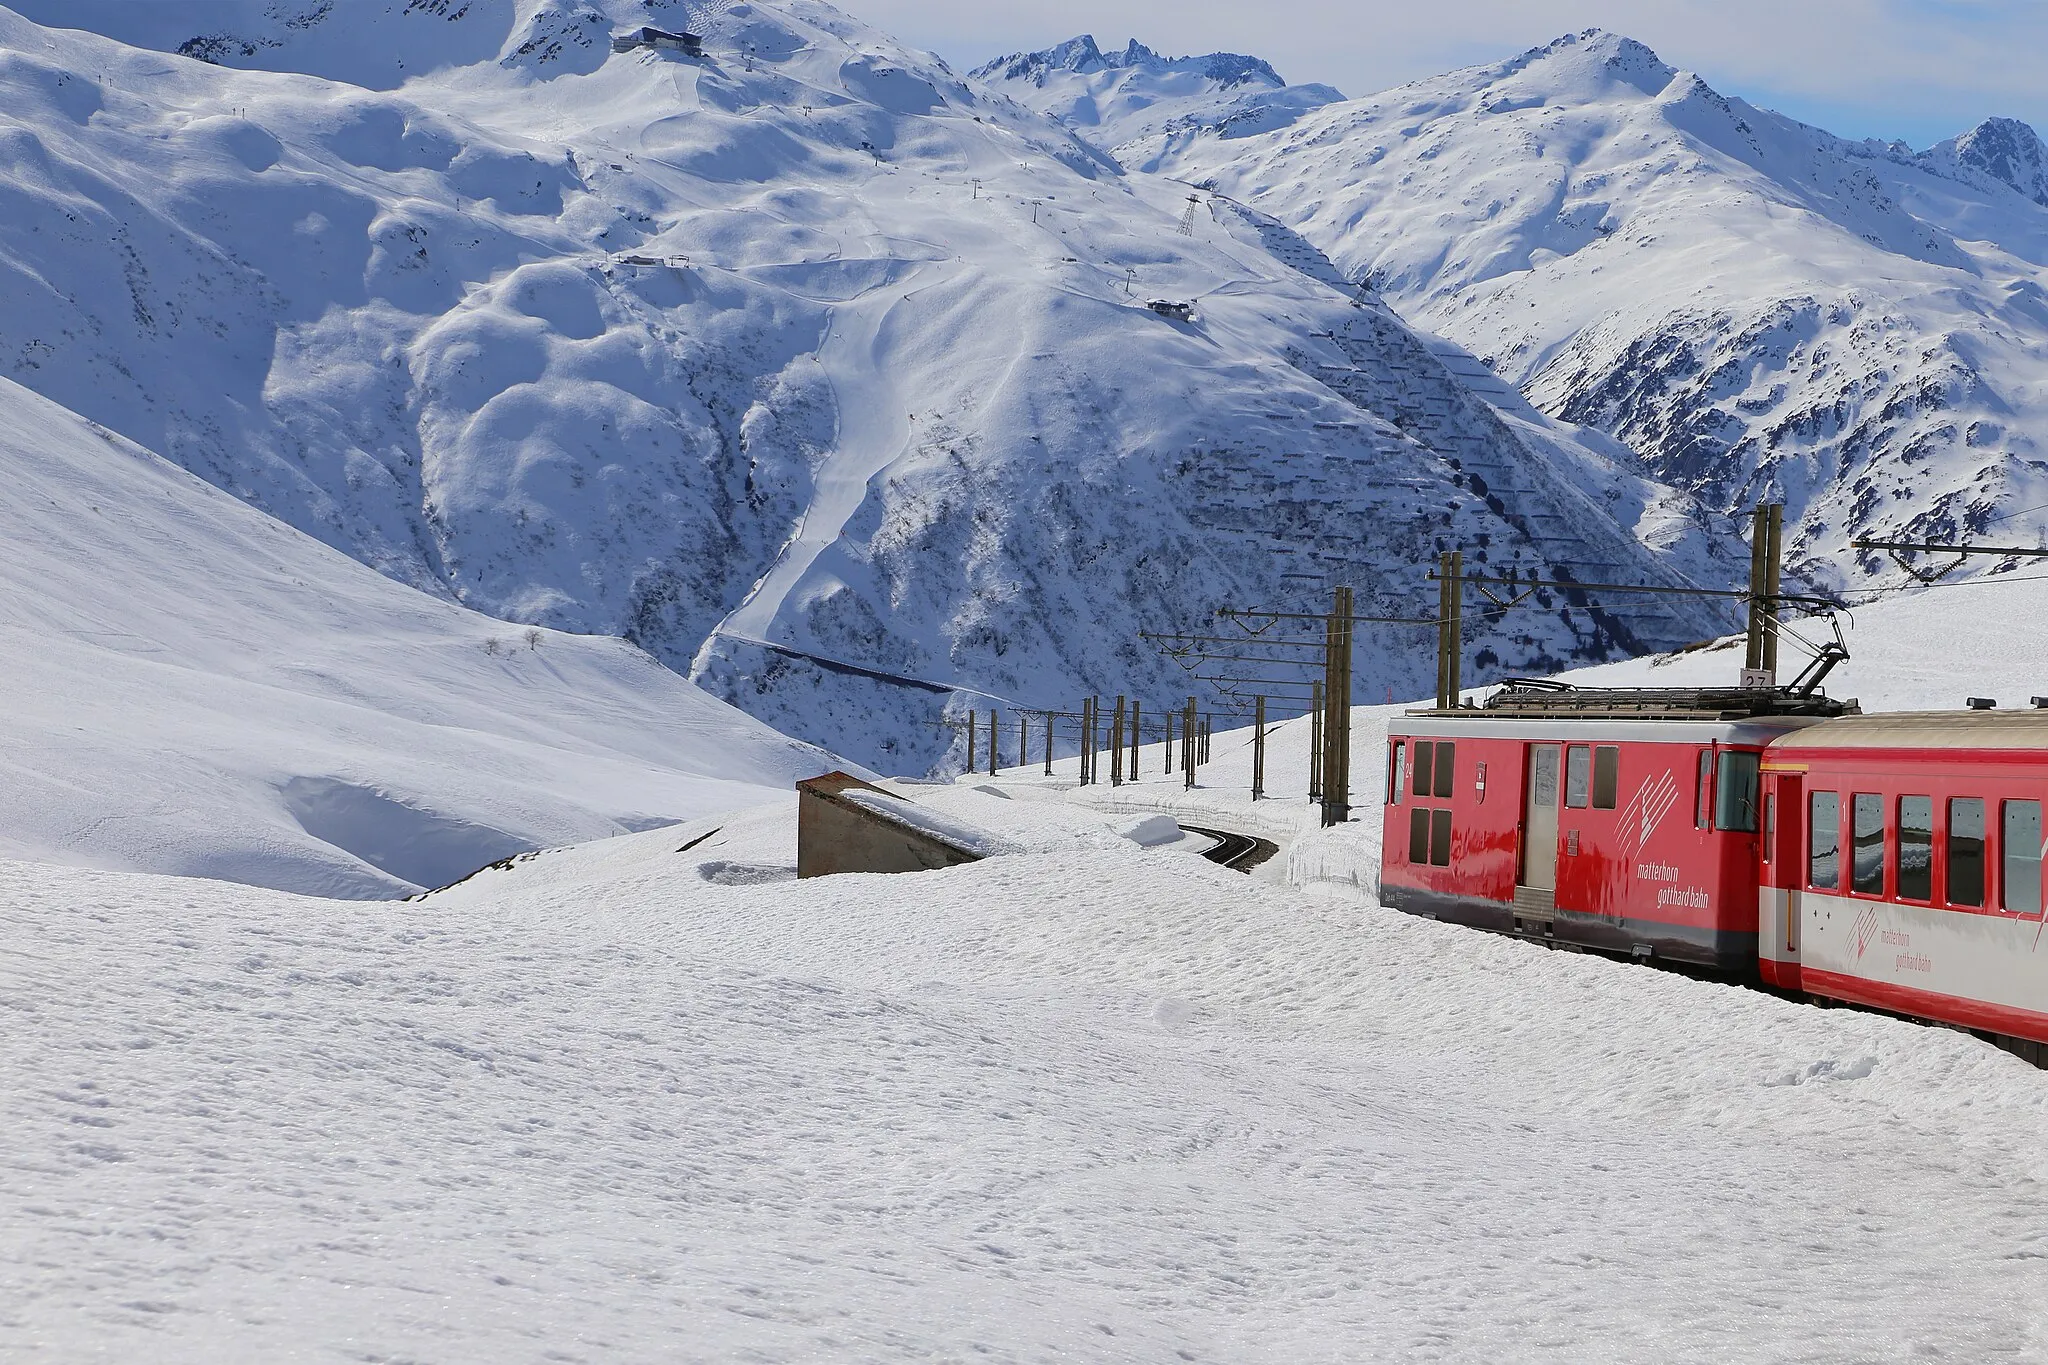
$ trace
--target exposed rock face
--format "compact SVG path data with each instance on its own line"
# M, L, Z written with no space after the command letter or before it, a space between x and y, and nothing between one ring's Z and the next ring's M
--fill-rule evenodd
M1226 53L1166 58L1133 39L1122 52L1102 53L1092 36L1082 35L1045 50L999 57L969 74L1028 107L1063 123L1103 152L1138 170L1148 168L1161 154L1161 144L1174 144L1203 132L1225 137L1243 137L1286 126L1305 112L1344 98L1339 91L1325 85L1289 86L1272 66L1256 57Z
M1939 144L1916 159L1932 169L1952 175L1973 172L2012 189L2048 208L2048 149L2031 126L2015 119L1995 118L1986 121L1959 138Z
M2024 123L1997 119L1930 151L1846 140L1721 94L1630 39L1594 30L1560 39L1516 58L1313 111L1285 129L1233 140L1208 130L1166 146L1156 166L1263 208L1324 250L1347 278L1370 282L1410 319L1459 342L1552 415L1596 426L1641 450L1653 474L1695 494L1709 510L1737 515L1761 497L1789 500L1802 573L1837 586L1893 572L1888 563L1848 552L1848 540L1867 531L1954 536L2048 501L2048 292L2048 187L2041 141ZM2001 535L2048 524L2032 512Z

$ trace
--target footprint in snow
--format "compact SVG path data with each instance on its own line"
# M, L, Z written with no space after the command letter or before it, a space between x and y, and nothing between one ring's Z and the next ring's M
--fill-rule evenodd
M762 865L715 860L700 865L698 872L705 881L722 886L748 886L795 880L797 875L795 867Z
M1770 1086L1793 1086L1816 1082L1852 1081L1864 1079L1873 1073L1878 1063L1876 1057L1864 1056L1845 1064L1832 1059L1824 1059L1810 1063L1804 1069L1787 1072L1765 1083Z

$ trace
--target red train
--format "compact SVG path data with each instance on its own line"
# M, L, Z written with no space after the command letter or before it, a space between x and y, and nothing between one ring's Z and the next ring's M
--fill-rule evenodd
M2048 976L2043 891L2043 801L2048 798L2048 710L1862 715L1849 703L1761 690L1597 690L1515 682L1478 708L1415 712L1390 726L1381 882L1382 903L1404 911L1568 945L1713 969L1790 990L1975 1029L2036 1062L2048 1062Z

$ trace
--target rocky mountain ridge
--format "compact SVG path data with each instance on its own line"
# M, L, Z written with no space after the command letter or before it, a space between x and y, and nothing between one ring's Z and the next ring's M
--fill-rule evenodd
M1221 53L1175 58L1163 57L1133 38L1122 52L1103 53L1091 35L1081 35L1044 50L999 57L973 70L969 78L998 88L1034 111L1060 122L1099 150L1136 169L1147 169L1159 154L1149 143L1184 141L1203 132L1228 139L1286 127L1305 112L1343 99L1341 92L1325 84L1289 85L1267 61L1241 54Z
M1846 140L1723 94L1633 40L1593 29L1498 62L1311 111L1285 128L1232 138L1211 129L1155 142L1156 155L1120 160L1216 190L1273 215L1328 255L1346 279L1370 284L1412 322L1464 346L1549 414L1600 429L1642 451L1653 474L1693 494L1710 513L1735 518L1758 499L1784 498L1793 510L1793 551L1807 580L1835 589L1900 581L1889 561L1847 549L1860 533L1955 538L2001 524L2001 535L2040 533L2048 489L2048 220L2040 139L2025 124L1997 119L1928 151Z

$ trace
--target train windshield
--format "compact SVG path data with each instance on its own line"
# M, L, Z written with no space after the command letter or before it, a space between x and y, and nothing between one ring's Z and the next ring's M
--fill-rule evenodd
M1715 785L1715 828L1724 831L1755 832L1758 828L1760 754L1735 750L1721 750L1719 756L1718 776Z

